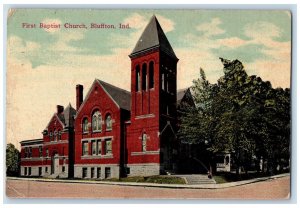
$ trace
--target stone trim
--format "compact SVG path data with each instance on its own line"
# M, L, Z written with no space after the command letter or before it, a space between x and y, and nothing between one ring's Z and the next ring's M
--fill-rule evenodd
M81 143L85 141L88 141L89 142L93 140L102 140L109 139L114 140L114 137L112 136L106 136L104 137L99 137L89 138L85 138L81 139Z
M58 141L45 142L44 145L45 146L47 146L55 144L61 144L68 143L68 140L60 140Z
M43 157L32 157L30 158L21 158L21 161L43 161Z
M81 156L81 159L100 159L113 158L113 154L109 154L107 155L87 155Z
M144 115L136 116L135 119L137 119L150 118L155 117L155 115L153 114L148 114Z
M120 165L118 163L114 164L101 164L96 163L92 164L74 164L74 167L103 167L110 166L119 167Z
M43 143L39 144L27 145L21 146L21 149L25 149L27 147L36 147L43 146Z
M144 155L156 155L160 154L160 150L156 151L152 151L138 152L131 152L131 156Z

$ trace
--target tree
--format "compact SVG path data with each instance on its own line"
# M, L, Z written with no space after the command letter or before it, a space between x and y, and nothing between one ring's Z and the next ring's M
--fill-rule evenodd
M20 153L19 152L15 147L13 144L9 143L6 148L6 172L7 176L18 176L19 174L20 157Z
M234 159L236 167L236 173L239 174L240 167L244 167L245 171L249 169L253 156L258 159L263 158L268 161L268 171L272 174L274 168L282 158L289 158L290 115L290 96L289 89L284 90L280 88L273 89L269 81L263 81L260 77L254 76L248 76L242 63L237 60L231 61L220 58L224 66L223 70L224 76L220 77L216 84L211 84L206 78L204 71L200 68L200 78L194 81L193 89L194 93L194 99L196 108L192 109L181 109L180 120L179 137L192 143L203 143L210 144L206 147L211 153L224 152L230 152Z

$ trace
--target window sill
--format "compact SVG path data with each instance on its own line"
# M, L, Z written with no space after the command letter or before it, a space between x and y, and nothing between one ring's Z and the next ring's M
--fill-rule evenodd
M106 155L87 155L81 156L81 159L102 159L109 158L113 158L113 155L112 154L108 154Z
M101 130L93 130L92 133L101 133L103 131Z

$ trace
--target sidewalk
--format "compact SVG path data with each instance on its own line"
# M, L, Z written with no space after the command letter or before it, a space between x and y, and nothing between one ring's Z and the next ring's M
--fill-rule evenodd
M36 178L28 178L10 177L6 177L6 179L15 180L25 180L29 181L48 182L70 183L96 184L114 185L125 186L135 186L150 187L171 188L197 189L220 189L243 185L253 183L284 177L290 176L290 173L284 173L286 174L274 175L276 176L265 177L248 180L219 184L199 184L195 185L181 184L165 184L145 183L123 182L98 181L80 180L68 180L58 179Z

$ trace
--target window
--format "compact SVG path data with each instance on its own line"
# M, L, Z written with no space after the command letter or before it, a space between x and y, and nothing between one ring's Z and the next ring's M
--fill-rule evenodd
M29 150L28 157L32 157L32 147L29 147Z
M42 176L42 167L39 167L39 176Z
M45 167L45 172L48 172L48 167Z
M140 66L138 66L140 65L136 66L136 90L137 92L140 91Z
M169 92L169 74L166 74L166 78L165 83L166 87L166 91Z
M24 170L24 175L27 175L27 167L25 167Z
M105 154L112 154L112 144L111 139L107 139L109 140L105 140Z
M82 145L82 155L88 155L89 154L88 151L88 142L86 141L87 142L83 142Z
M25 158L29 157L28 156L28 147L25 147Z
M101 133L102 128L102 124L101 126L102 121L102 117L99 111L97 111L93 114L92 118L92 122L93 132L98 132L100 131Z
M91 170L91 178L94 178L95 176L95 171L94 173L95 169L95 168L92 167Z
M106 129L107 131L111 131L112 129L112 119L110 114L109 113L106 117Z
M147 66L145 62L142 67L142 90L147 90L147 84L148 86L147 79Z
M130 174L130 168L128 166L126 169L126 174Z
M149 86L150 90L152 88L154 88L154 65L153 61L151 61L149 67Z
M50 140L51 142L53 138L53 134L51 130L49 134Z
M165 90L165 75L163 72L162 75L161 79L162 87L161 85L162 90Z
M88 133L88 119L86 118L83 119L83 125L82 123L83 129L83 133Z
M65 172L65 166L62 166L62 172Z
M142 136L142 151L145 152L146 151L147 139L147 134L143 133Z
M91 143L92 149L92 155L96 155L97 151L96 150L96 142L94 139Z
M42 146L39 146L39 157L42 157Z
M83 178L87 178L87 168L82 168L82 176Z
M54 130L53 141L57 141L57 132L58 131Z
M111 168L110 167L106 167L105 170L105 178L110 178L111 176Z
M98 140L97 143L97 154L100 155L101 155L102 149L102 145L101 140Z
M61 140L61 131L58 131L58 140Z
M30 177L31 173L31 167L28 167L28 174Z
M101 168L99 166L97 169L97 178L101 178Z
M46 157L49 157L49 151L47 147L46 152Z

